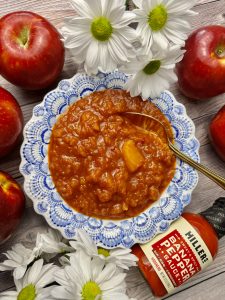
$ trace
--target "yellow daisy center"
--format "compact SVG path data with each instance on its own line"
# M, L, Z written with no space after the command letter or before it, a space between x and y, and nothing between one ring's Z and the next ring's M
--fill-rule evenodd
M111 37L113 30L112 26L109 20L106 18L102 16L101 17L95 18L92 23L91 26L91 30L93 37L100 41L107 41Z
M34 300L36 297L36 293L35 286L32 284L30 284L28 285L21 290L17 297L17 300Z
M98 254L100 255L101 254L106 257L110 256L110 254L108 250L102 248L98 248Z
M151 10L148 16L148 23L152 31L158 31L162 29L165 25L167 21L168 17L168 14L166 8L162 4L157 6L152 10Z
M157 72L161 65L161 61L159 60L155 60L153 61L152 61L145 66L143 70L145 74L150 75L151 75Z
M95 300L97 296L102 294L102 292L99 286L99 285L92 281L89 281L83 286L81 294L82 296L82 300ZM100 296L99 300L103 299Z

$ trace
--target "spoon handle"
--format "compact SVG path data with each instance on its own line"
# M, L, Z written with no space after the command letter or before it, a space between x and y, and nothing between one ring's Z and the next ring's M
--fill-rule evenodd
M205 175L212 180L222 188L225 190L225 178L224 178L208 168L197 162L192 159L179 150L170 142L168 144L170 148L176 155L178 157L183 161L187 163Z

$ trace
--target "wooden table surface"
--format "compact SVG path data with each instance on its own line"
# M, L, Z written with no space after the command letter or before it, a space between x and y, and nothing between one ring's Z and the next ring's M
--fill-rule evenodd
M201 162L210 168L212 168L223 176L225 176L225 164L217 156L211 147L207 134L208 125L212 117L225 103L225 94L203 102L192 102L185 97L181 95L176 85L170 89L178 100L185 105L188 114L192 119L196 127L196 135L201 144L200 151ZM213 264L180 288L175 294L168 297L165 299L193 299L198 300L207 298L208 300L215 299L220 300L225 299L225 238L219 242L219 252ZM0 16L13 11L22 10L29 10L42 15L47 18L58 28L62 26L64 17L73 15L74 11L71 7L69 0L0 0ZM23 220L15 233L8 242L0 246L0 260L4 259L2 253L7 250L14 244L22 241L26 246L32 246L37 232L43 230L47 225L44 219L35 213L33 209L31 200L27 198L26 205L26 211ZM191 21L193 29L209 24L225 24L225 0L199 0L194 10L200 14ZM191 204L185 209L186 211L199 212L210 206L217 197L224 196L224 191L211 181L199 173L199 182L193 193ZM24 115L25 122L27 122L31 117L33 107L41 101L46 93L55 86L45 91L33 92L23 90L14 86L0 76L0 85L9 91L16 97L20 104ZM127 280L129 297L134 297L138 300L148 300L153 299L150 289L137 268L134 268L128 272ZM19 171L20 157L18 147L11 155L4 159L0 160L0 169L9 173L22 185L23 179ZM72 60L68 52L66 55L66 62L60 78L71 78L77 71L78 67ZM13 288L13 281L9 272L0 272L0 291L4 291Z

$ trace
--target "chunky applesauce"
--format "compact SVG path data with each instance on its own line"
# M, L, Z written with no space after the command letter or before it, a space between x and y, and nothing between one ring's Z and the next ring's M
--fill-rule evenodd
M163 131L153 127L150 132L144 130L137 127L121 113L128 111L142 112L153 116L161 121L167 127L168 131L172 136L171 126L169 122L156 106L148 101L144 101L139 97L132 97L123 90L106 90L92 93L71 105L58 119L52 131L48 154L50 172L57 191L68 204L77 211L89 216L105 219L121 219L136 216L157 200L174 175L175 165L175 157L167 145Z

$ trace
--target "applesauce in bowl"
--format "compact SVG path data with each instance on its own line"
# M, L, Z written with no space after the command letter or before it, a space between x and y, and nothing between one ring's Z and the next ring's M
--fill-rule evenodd
M133 125L122 113L127 111L142 112L152 116L164 124L172 138L172 131L170 123L161 111L152 103L148 101L143 101L141 97L132 97L124 90L109 89L102 91L97 91L77 101L67 108L65 112L59 116L53 128L49 144L48 155L49 167L52 179L59 194L73 209L85 215L102 219L123 219L136 216L147 209L151 204L157 200L173 178L175 170L175 157L169 148L162 132L153 127L150 133L140 129Z

